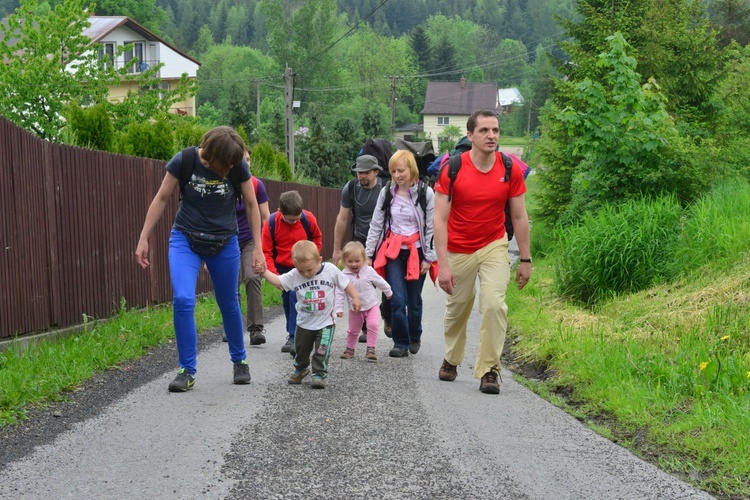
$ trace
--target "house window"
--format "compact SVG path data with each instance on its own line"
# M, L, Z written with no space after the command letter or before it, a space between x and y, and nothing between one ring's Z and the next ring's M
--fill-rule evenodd
M112 65L114 60L116 44L113 42L108 42L103 44L101 48L99 48L98 55L101 66Z
M138 73L144 71L148 67L144 59L144 42L127 42L128 47L124 53L124 61L129 73ZM139 64L129 64L132 59L137 58Z
M438 120L438 125L443 125L441 126L449 125L449 117L447 116L440 116L436 119Z

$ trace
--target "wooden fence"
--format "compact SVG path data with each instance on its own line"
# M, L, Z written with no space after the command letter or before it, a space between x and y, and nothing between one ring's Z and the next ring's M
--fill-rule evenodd
M168 236L178 204L177 193L169 204L151 239L150 269L142 270L135 261L134 252L147 209L159 187L164 174L164 161L120 155L51 143L40 139L0 117L0 297L0 339L81 324L84 315L95 318L106 318L118 311L123 302L130 308L171 301L171 289L167 262ZM277 209L279 194L293 188L299 191L307 208L317 216L323 234L324 258L331 258L333 231L340 200L340 190L265 180L271 213ZM210 280L203 270L198 283L199 294L210 290Z

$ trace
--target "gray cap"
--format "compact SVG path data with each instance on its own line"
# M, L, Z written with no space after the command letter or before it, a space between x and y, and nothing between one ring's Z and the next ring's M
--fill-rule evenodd
M355 172L365 172L373 170L377 170L382 171L382 167L379 165L377 160L374 156L370 155L362 155L357 158L355 164L351 166L351 170Z

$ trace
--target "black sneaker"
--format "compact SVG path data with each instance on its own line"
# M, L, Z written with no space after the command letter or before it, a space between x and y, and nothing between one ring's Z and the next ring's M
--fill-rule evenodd
M421 342L411 342L409 348L409 352L412 354L417 354L420 349L421 346Z
M410 352L406 349L398 347L393 347L389 352L389 356L399 358L404 357L408 357L409 353Z
M228 342L226 335L224 334L222 337L222 341L224 342Z
M266 343L266 339L264 334L264 330L262 327L259 329L255 329L250 331L250 345L257 346Z
M490 370L482 376L480 383L480 392L488 394L499 394L500 390L498 379L500 379L500 375L499 371L495 365Z
M358 338L358 342L361 343L366 343L367 341L367 334L365 333L361 333Z
M249 366L245 360L243 360L238 363L234 363L234 371L233 384L249 384L251 381L251 376L249 370Z
M195 380L193 376L185 368L181 368L178 372L177 376L174 379L169 385L168 388L169 392L186 392L194 386Z
M292 337L287 337L286 343L282 346L281 351L283 353L289 353L294 347L294 338Z

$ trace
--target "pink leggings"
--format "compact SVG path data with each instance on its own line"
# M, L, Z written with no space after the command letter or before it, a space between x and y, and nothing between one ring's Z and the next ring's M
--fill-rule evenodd
M347 333L346 347L350 349L354 349L357 343L359 335L362 329L363 323L367 325L367 347L376 347L379 331L379 324L381 316L379 306L377 305L369 309L358 312L348 310L348 319L349 323Z

